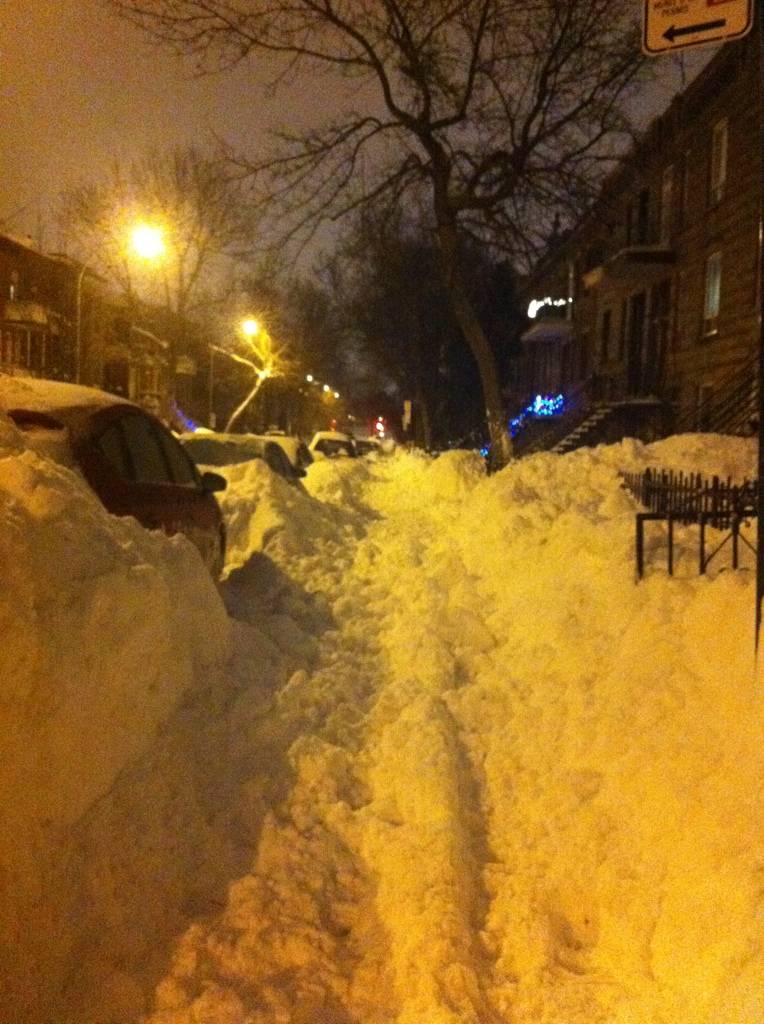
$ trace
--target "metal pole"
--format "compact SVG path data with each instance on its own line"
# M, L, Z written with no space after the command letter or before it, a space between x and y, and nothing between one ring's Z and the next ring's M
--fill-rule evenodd
M216 415L214 405L214 367L215 351L213 346L209 346L209 370L208 393L208 421L210 429L216 429Z
M87 269L87 265L83 264L78 274L76 290L75 336L75 383L81 383L81 364L82 360L81 349L82 305L82 287L84 275Z
M761 629L761 607L764 596L764 261L762 249L764 242L764 96L764 28L762 24L762 5L761 0L756 6L757 30L756 34L757 48L756 57L759 76L759 231L759 368L758 391L759 441L759 478L756 502L757 513L756 526L756 631L755 646L758 654Z

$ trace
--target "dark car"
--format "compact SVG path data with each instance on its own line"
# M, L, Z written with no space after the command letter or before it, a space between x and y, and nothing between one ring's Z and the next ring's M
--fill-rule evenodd
M222 570L225 552L225 531L221 511L212 492L224 489L227 481L215 473L201 474L175 437L154 417L136 405L96 389L50 381L0 376L0 409L27 435L30 446L77 467L108 511L118 516L132 516L148 529L161 529L170 535L181 533L193 542L215 579Z
M283 439L251 434L225 434L210 432L186 433L180 436L180 441L197 466L216 466L220 467L239 464L256 459L261 459L278 475L290 483L296 485L301 477L306 476L304 469L292 463L281 443Z

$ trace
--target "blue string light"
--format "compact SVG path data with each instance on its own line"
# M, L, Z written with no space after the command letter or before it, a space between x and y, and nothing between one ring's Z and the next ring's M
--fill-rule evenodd
M517 416L512 419L509 425L511 436L514 437L525 425L529 418L543 418L558 415L564 411L565 401L563 394L558 394L554 396L537 394L525 409Z
M174 414L188 432L194 432L198 429L198 424L180 409L177 403L173 403L173 410Z

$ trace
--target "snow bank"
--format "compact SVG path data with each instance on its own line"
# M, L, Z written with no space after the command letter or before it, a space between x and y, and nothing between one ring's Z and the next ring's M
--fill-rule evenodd
M0 419L0 654L2 753L0 760L0 788L4 817L0 848L4 897L0 911L0 984L4 1005L19 1007L15 1020L23 1019L22 1006L39 1004L62 984L62 971L71 970L71 953L84 938L80 930L85 909L76 905L83 866L71 849L72 837L129 765L139 762L181 703L218 676L230 649L229 625L221 601L195 549L184 539L149 533L132 520L111 517L77 474L26 449L22 435L6 419ZM121 836L111 838L111 854L119 847Z
M186 932L159 991L151 1024L332 1020L418 1024L642 1024L760 1024L764 993L761 865L764 861L764 807L758 782L764 767L762 695L752 680L752 575L726 572L700 579L686 560L671 581L656 560L643 584L633 580L633 501L620 486L617 470L675 461L677 468L746 476L750 445L692 439L647 447L634 443L558 456L536 455L487 479L474 456L454 452L435 461L410 454L364 469L322 463L307 477L321 542L296 532L283 548L266 540L263 547L292 585L325 596L330 616L315 627L313 656L293 673L268 709L269 730L292 742L249 872L235 884L220 914ZM356 527L332 536L327 513L343 508ZM679 535L680 550L692 550L690 531Z

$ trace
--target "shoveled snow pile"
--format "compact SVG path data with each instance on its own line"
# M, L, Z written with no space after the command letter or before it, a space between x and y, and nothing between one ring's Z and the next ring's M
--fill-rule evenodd
M82 949L84 920L92 915L84 889L90 865L83 864L82 847L92 840L87 819L114 788L123 772L146 755L176 710L221 673L230 651L230 626L221 601L195 549L187 541L148 533L132 520L110 517L77 474L27 449L22 436L7 419L0 422L0 719L1 723L0 788L4 823L0 835L0 985L3 1020L24 1021L25 1007L37 1006L41 1015L50 986L65 984ZM114 858L126 836L97 837L109 849L102 869L114 879ZM108 884L94 899L107 899Z
M233 652L224 699L204 698L169 736L172 757L155 743L124 803L109 805L113 837L100 848L98 881L89 894L111 907L101 915L99 986L80 993L78 1013L48 1018L80 1024L314 1024L760 1024L764 997L764 809L759 780L764 770L762 687L753 677L753 571L728 572L723 551L708 578L697 577L694 528L679 530L676 577L666 576L662 527L650 532L648 576L637 585L633 561L634 505L617 471L659 465L744 478L756 463L750 442L688 436L645 447L634 442L561 456L535 455L487 479L477 455L455 452L436 459L409 453L377 461L325 460L311 467L303 490L286 486L257 462L225 470L230 484L223 501L232 541L223 596L233 620ZM134 878L159 906L172 906L193 871L197 890L172 919L175 943L164 928L146 937L125 910ZM199 605L186 643L195 652L221 630L202 583L185 584ZM30 513L12 547L20 576L51 578L24 537L35 527ZM186 548L149 537L139 559L150 576ZM136 843L128 822L143 793L165 811L148 819L151 844ZM138 529L123 523L120 544L92 541L125 587L121 544ZM185 796L170 808L167 793L184 794L184 770L204 792L203 808ZM58 618L79 607L68 600L48 617L52 645L62 642ZM122 637L109 636L101 647L102 667L119 660ZM183 878L155 866L180 846ZM173 632L158 645L157 661L181 635Z
M302 539L287 524L265 537L254 563L262 571L232 573L239 611L256 606L258 622L288 662L287 681L268 701L238 703L239 750L268 750L271 776L258 764L249 796L261 825L250 872L232 882L224 910L187 930L157 994L150 1024L263 1024L279 1021L577 1024L759 1024L764 991L761 866L764 861L764 810L758 782L763 769L761 690L754 685L751 647L753 591L751 571L697 578L691 529L679 537L685 556L673 581L662 570L657 529L650 578L634 584L633 502L620 486L617 470L664 463L743 476L750 472L751 445L706 438L661 444L647 448L633 443L564 456L538 455L487 479L476 456L454 452L435 461L412 454L376 464L320 463L306 481L330 522L355 514L356 531L317 529ZM256 599L260 586L274 599L272 616ZM321 511L302 502L293 511L298 521Z

